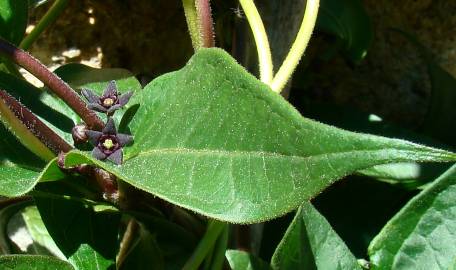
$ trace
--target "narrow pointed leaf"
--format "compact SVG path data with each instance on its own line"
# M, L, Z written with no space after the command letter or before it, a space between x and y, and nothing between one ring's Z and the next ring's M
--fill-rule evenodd
M249 223L270 219L287 213L313 197L336 180L358 170L385 163L413 161L456 161L456 154L399 140L345 131L304 118L286 101L248 73L221 49L201 49L182 70L159 77L131 98L129 107L140 105L129 126L136 142L126 148L122 167L93 159L89 154L76 151L69 154L66 161L68 165L92 162L104 168L134 186L176 204L214 218L232 222Z
M52 269L65 270L75 270L72 265L67 262L61 260L54 257L49 256L33 255L8 255L6 256L0 256L0 269L9 270L27 270L31 269L36 270L48 270Z
M373 269L451 269L456 259L456 164L440 177L432 184L415 197L397 214L393 217L372 242L369 247L369 253Z
M326 219L309 203L305 203L297 212L295 217L275 252L272 258L271 264L273 269L357 269L362 270L358 264L357 260L342 240L332 228Z

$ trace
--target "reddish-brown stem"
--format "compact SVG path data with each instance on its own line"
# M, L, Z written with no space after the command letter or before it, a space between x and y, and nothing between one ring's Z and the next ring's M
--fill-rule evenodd
M74 148L65 141L45 124L30 111L11 96L5 91L0 89L0 98L8 107L12 111L16 117L22 124L26 126L29 131L45 145L56 154L58 154L61 152L67 152Z
M203 47L213 47L215 46L213 26L212 13L210 5L210 0L195 0L195 4L198 17L199 26L203 45Z
M96 130L100 130L103 128L104 124L100 118L91 110L87 108L86 104L70 86L49 70L35 58L26 52L16 47L3 39L0 39L0 53L8 57L17 64L25 69L41 81L53 92L78 114L89 127L91 129Z

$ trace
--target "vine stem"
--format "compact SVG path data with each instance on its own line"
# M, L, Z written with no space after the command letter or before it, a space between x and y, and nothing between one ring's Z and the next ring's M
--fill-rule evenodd
M87 108L86 104L72 88L60 78L50 71L36 59L26 52L18 48L6 41L0 38L0 53L8 57L17 64L24 68L41 81L53 92L60 98L80 116L90 129L95 130L100 130L105 126L101 119L97 116L95 112Z
M318 12L319 4L319 0L307 0L305 12L302 23L296 38L287 56L282 65L273 79L271 85L272 90L278 93L281 92L292 75L302 56L308 44L316 22Z
M201 48L215 47L212 14L210 4L210 0L182 0L185 15L193 46L195 51L199 50Z
M19 47L26 50L34 43L42 32L50 25L55 21L64 10L68 4L69 0L56 0L46 13L41 19L32 31L20 43Z
M258 55L259 64L260 72L260 80L266 84L270 85L273 78L273 68L272 57L269 43L266 31L260 15L253 1L254 0L239 0L242 7L246 16L254 37L257 49Z
M218 240L215 248L212 262L212 266L211 270L222 270L224 265L226 249L227 249L229 237L229 227L225 226Z
M60 152L68 152L73 148L38 118L30 111L11 96L5 91L0 89L0 121L18 138L20 142L39 157L46 161L50 161Z
M197 11L196 13L195 1L193 0L182 0L185 15L190 35L193 47L195 51L199 49L201 46L201 37L199 33L198 18Z
M203 237L199 243L196 249L190 258L186 263L182 269L185 270L197 270L201 264L208 253L214 245L220 233L224 230L227 225L226 223L215 220L210 220L206 231Z
M201 36L202 47L208 48L216 46L215 45L213 26L212 13L210 5L210 0L195 0L195 4L198 17L199 27L200 32Z

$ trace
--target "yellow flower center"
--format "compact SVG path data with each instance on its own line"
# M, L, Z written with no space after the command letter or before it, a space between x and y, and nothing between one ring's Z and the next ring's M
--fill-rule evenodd
M105 106L109 106L113 105L114 101L112 98L106 98L105 100L104 98L103 105Z
M111 139L107 139L103 142L103 146L107 149L111 149L113 146L114 148L114 144L112 140Z

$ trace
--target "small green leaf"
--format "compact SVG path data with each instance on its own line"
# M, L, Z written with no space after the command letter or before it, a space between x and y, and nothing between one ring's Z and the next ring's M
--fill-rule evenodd
M0 269L5 270L74 270L74 268L67 262L58 259L54 257L37 255L9 255L5 256L0 256Z
M321 30L335 35L343 41L344 45L344 49L348 57L354 62L358 62L364 58L371 43L373 38L373 31L370 19L363 6L362 1L358 0L322 0L317 21L317 28Z
M284 237L278 246L271 260L272 269L294 269L361 269L356 259L342 240L332 228L326 219L309 203L305 203L297 212Z
M92 206L85 205L80 202L76 201L35 197L36 204L46 228L58 247L77 270L93 270L106 269L114 264L117 248L117 232L121 215L115 212L107 211L95 212Z
M129 126L135 141L133 145L125 148L124 164L119 166L93 159L90 154L77 151L70 152L67 157L67 165L94 163L134 186L176 204L214 218L230 222L249 223L270 219L284 214L294 209L340 178L358 170L381 164L410 161L456 161L456 154L411 143L405 141L349 132L303 118L291 105L243 69L225 52L219 49L201 49L182 70L162 76L131 97L130 107L141 104Z
M393 217L371 243L369 247L369 253L373 269L448 269L454 263L456 256L456 164L440 177L432 184L415 197L397 214Z
M270 270L271 268L268 263L267 263L259 258L258 258L253 255L243 251L233 250L227 250L226 253L226 257L232 270Z
M36 171L16 166L0 165L0 195L2 196L13 197L22 195L28 192L33 189L36 184L41 181L53 181L62 179L66 176L59 168L57 164L56 159L53 159L43 170L41 173Z
M17 45L18 45L24 36L27 24L28 16L28 0L0 0L0 37L1 37Z

